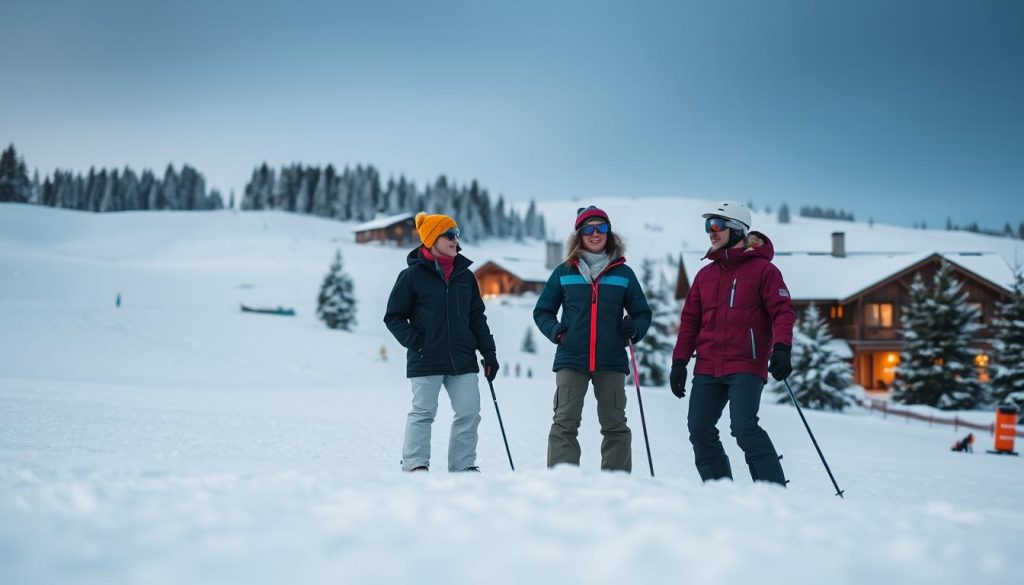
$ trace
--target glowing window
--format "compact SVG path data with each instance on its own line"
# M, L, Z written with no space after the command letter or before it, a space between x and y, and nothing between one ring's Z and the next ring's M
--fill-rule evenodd
M890 303L873 303L865 305L865 324L869 326L878 327L893 327L893 305Z

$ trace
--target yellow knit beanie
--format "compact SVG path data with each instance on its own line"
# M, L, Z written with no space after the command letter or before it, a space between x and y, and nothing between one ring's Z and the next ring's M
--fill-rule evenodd
M458 226L454 219L446 215L440 214L428 214L424 212L420 212L415 217L415 226L419 236L424 246L428 248L432 248L437 238L448 230Z

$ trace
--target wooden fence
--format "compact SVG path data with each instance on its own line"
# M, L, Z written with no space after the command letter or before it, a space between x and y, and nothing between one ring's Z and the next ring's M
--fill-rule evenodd
M891 415L897 417L903 417L907 420L913 419L927 422L930 426L934 424L949 425L953 426L955 431L961 427L975 430L986 431L994 437L995 414L993 411L993 422L988 424L980 424L961 419L956 414L951 418L941 417L930 414L922 414L908 410L891 407L889 402L876 399L867 398L862 401L862 405L872 411L880 411L885 419ZM1024 438L1024 431L1018 427L1015 431L1015 436Z

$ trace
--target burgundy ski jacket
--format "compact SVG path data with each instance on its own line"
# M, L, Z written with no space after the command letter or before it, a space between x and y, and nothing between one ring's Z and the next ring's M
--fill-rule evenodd
M756 375L766 381L770 354L775 343L792 344L792 332L796 317L788 288L778 268L770 262L775 255L771 241L761 232L749 232L749 247L711 251L703 258L713 261L697 272L684 303L673 358L688 361L695 350L697 357L693 373L718 377L739 373Z

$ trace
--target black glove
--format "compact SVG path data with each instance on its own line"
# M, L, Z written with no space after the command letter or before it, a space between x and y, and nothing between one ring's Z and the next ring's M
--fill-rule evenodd
M768 370L776 381L784 380L789 377L792 372L791 355L791 346L781 343L776 343L773 348L773 352L770 358Z
M627 315L622 320L620 324L620 331L622 335L628 342L632 341L637 331L634 319Z
M683 360L678 359L673 361L670 373L670 389L675 396L680 399L684 397L686 392L685 383L687 372L687 362Z
M496 378L499 368L499 364L494 353L490 353L485 355L482 361L484 370L484 376L490 383Z

